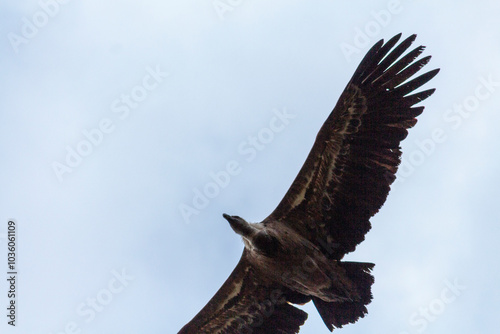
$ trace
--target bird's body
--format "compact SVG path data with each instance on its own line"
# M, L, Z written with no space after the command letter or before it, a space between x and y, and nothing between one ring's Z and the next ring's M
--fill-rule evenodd
M252 236L242 236L245 245L246 257L249 263L263 281L274 282L281 282L286 288L307 296L314 296L329 302L351 300L359 300L360 294L355 284L347 276L345 270L339 261L328 259L317 246L287 226L278 222L265 224L261 223L251 224L244 222L256 230ZM226 220L239 219L239 217L235 218L226 215Z
M224 215L235 232L242 236L245 246L241 259L230 276L211 300L191 321L182 328L179 334L235 334L244 333L263 334L268 333L289 334L298 333L308 314L292 305L312 301L330 331L356 321L367 313L366 305L372 300L371 288L374 280L370 272L374 265L370 263L346 262L342 260L345 254L354 251L371 227L369 220L381 207L386 199L400 162L400 143L407 135L407 129L415 125L424 107L414 105L432 95L435 89L413 92L434 77L439 70L433 70L409 80L416 73L430 60L430 56L415 60L425 48L420 46L403 55L415 39L414 34L396 46L401 34L384 43L380 41L374 45L363 59L318 134L315 142L302 168L282 200L271 214L260 223L249 223L237 216Z

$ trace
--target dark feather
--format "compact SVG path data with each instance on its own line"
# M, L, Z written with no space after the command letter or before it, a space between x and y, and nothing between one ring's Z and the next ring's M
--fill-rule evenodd
M300 327L307 318L307 313L289 304L287 295L279 284L262 281L248 262L245 249L239 262L227 280L202 310L185 326L177 334L206 334L271 333L294 334L298 333ZM292 300L295 300L292 293Z
M434 77L439 70L433 70L410 80L413 75L429 62L430 57L415 60L425 48L421 45L403 56L415 39L414 34L395 46L401 36L397 35L385 44L381 41L374 45L363 59L330 115L319 132L313 147L302 168L283 199L272 214L264 222L280 221L284 222L314 243L322 245L322 249L331 259L341 259L345 254L354 250L371 227L369 220L384 203L400 162L400 143L407 135L407 129L417 124L416 117L423 111L423 107L411 107L433 94L434 89L410 94Z

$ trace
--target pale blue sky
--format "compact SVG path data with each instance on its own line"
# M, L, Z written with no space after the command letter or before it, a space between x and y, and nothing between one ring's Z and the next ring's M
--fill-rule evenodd
M499 201L500 48L499 5L496 1L371 1L370 5L332 1L149 1L4 1L0 6L1 139L0 260L6 263L5 236L8 219L14 218L19 226L19 296L18 325L14 331L2 314L1 333L150 333L176 333L212 296L236 265L244 245L222 218L222 213L237 214L255 223L266 217L282 198L305 159L317 133L366 50L379 39L418 33L417 43L428 46L424 54L434 56L427 69L442 68L427 88L437 87L436 93L423 104L427 107L403 145L403 167L383 209L372 219L373 227L365 241L348 259L376 263L374 293L368 316L338 333L494 333L500 308L498 256L500 252ZM300 334L328 333L312 305L304 307L310 315ZM0 305L6 305L6 281L0 281ZM225 169L231 179L213 181ZM188 219L179 210L188 206L193 208ZM195 196L199 191L209 195L205 200Z

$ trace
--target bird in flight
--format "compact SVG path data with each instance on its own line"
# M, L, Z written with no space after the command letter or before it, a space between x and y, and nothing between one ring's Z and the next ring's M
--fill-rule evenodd
M419 46L406 53L417 36L413 35L396 45L402 36L398 34L385 43L382 39L370 49L359 65L321 129L307 158L291 186L274 211L260 223L249 223L239 216L223 215L234 231L242 237L245 246L240 260L227 280L203 309L180 330L180 334L298 333L307 318L307 313L292 305L313 302L329 331L357 321L368 313L366 306L372 299L371 286L374 281L371 271L375 264L343 261L344 255L355 250L371 227L369 220L382 206L395 179L401 155L400 143L407 135L407 130L415 125L424 107L415 105L432 95L435 89L413 92L437 75L439 68L409 80L430 60L430 56L416 60L425 47Z

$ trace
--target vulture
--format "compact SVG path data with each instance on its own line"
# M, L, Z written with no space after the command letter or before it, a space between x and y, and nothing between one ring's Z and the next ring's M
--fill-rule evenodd
M239 216L223 214L233 230L243 238L244 248L241 258L233 271L214 296L196 316L180 330L179 334L259 334L270 333L287 334L298 333L307 318L307 313L293 305L301 305L312 301L327 328L331 331L356 321L367 314L367 306L372 300L371 287L374 281L371 272L375 264L343 261L344 255L355 250L371 227L370 218L377 213L385 201L396 174L401 155L400 144L425 107L415 105L432 95L435 89L414 92L434 77L440 69L435 69L412 78L431 59L430 55L416 60L426 47L419 46L407 52L417 36L413 35L399 43L401 33L386 41L380 40L367 52L320 130L305 162L286 194L273 212L260 223L249 223Z

